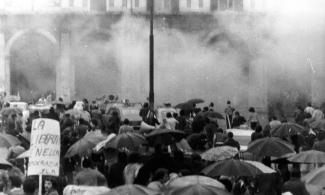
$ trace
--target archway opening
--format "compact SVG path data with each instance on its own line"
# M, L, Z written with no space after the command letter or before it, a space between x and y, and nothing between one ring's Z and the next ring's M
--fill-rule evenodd
M43 95L46 96L50 94L55 94L56 80L56 69L57 57L55 45L49 40L45 37L37 33L30 32L23 35L16 40L13 44L10 50L10 92L14 95L19 94L22 100L28 102L34 102L38 99Z
M114 56L114 50L110 41L110 37L107 33L99 32L95 32L89 34L81 39L73 51L78 51L73 53L72 62L70 63L75 63L75 70L76 98L88 98L92 99L104 96L102 95L114 94L118 95L120 92L120 70L118 67L116 60Z

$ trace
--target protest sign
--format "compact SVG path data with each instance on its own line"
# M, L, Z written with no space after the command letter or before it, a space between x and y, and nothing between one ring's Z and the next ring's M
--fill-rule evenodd
M60 129L59 122L55 120L41 118L33 120L32 124L31 139L29 153L28 175L44 175L59 176L60 158Z

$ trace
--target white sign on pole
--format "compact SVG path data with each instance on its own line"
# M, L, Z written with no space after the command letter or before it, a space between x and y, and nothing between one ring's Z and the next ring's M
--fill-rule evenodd
M60 129L59 122L55 120L41 118L33 120L32 125L31 137L30 146L30 152L28 168L28 175L44 175L59 176L60 158Z

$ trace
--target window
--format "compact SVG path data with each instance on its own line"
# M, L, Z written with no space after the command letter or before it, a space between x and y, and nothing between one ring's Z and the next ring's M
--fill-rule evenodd
M203 8L203 0L199 0L199 8Z
M82 3L82 7L86 8L87 6L88 8L88 0L83 0Z
M138 8L139 6L139 0L135 0L135 7Z
M234 4L233 0L228 0L228 7L229 9L233 9L233 4Z
M187 8L191 8L191 0L187 0Z
M69 6L72 7L74 6L74 0L69 0Z
M109 7L112 8L114 7L114 0L109 0Z
M125 8L127 7L127 0L122 0L122 7Z

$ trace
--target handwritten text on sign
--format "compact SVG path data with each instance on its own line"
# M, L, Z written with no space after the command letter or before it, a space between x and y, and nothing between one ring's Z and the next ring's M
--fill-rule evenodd
M32 125L30 152L29 162L28 169L28 175L46 175L59 176L60 158L60 131L59 122L51 119L46 119L40 118L42 119L37 119L33 120Z

